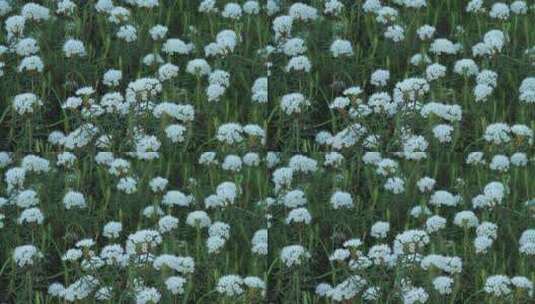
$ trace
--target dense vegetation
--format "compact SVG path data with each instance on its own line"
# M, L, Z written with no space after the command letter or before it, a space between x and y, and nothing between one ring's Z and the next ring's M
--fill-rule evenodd
M34 1L0 0L0 190L0 303L405 303L530 303L534 302L535 258L535 4L530 1L382 0L243 1L211 0L58 0Z

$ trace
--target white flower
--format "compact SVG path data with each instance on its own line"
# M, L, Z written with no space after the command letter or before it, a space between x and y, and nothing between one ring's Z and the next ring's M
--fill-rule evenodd
M242 13L242 9L240 5L236 3L227 3L224 7L224 8L221 14L223 17L233 19L238 19L241 17Z
M137 40L137 31L135 27L131 25L124 25L119 28L119 29L116 35L119 38L125 41L126 42L133 42Z
M21 10L21 15L24 17L28 20L32 20L36 21L47 20L50 18L50 14L49 9L44 6L31 2L24 5Z
M23 210L17 221L21 225L26 223L31 224L33 223L38 224L42 224L44 220L44 216L39 208L30 208Z
M208 151L210 152L204 152L199 156L198 163L202 165L214 165L218 164L218 162L216 158L217 155L216 152Z
M292 4L288 10L289 15L296 20L308 21L311 20L318 18L318 14L317 9L311 6L310 6L300 2Z
M55 282L51 284L50 284L48 288L48 294L49 294L54 297L63 297L63 296L65 292L65 288L61 283Z
M35 54L39 52L39 47L38 43L35 39L28 37L29 38L24 38L18 41L15 46L15 52L20 56L29 56Z
M417 32L418 36L421 40L427 40L432 38L435 33L436 29L436 28L427 24L424 25L418 28Z
M345 56L349 56L353 55L353 50L351 42L349 40L335 39L337 40L333 41L330 47L330 51L333 57L337 58L340 57Z
M488 277L485 282L484 288L483 288L485 292L494 296L499 297L505 296L509 295L512 291L510 287L511 287L511 280L507 276L503 275L494 275Z
M487 101L489 96L493 93L494 89L494 88L488 85L484 84L479 84L474 87L474 91L475 101L478 102L482 102Z
M404 40L405 38L405 34L404 29L402 26L398 25L394 25L392 26L388 26L384 34L385 38L392 40L394 42L399 42Z
M177 54L184 55L189 54L191 53L193 49L193 45L191 44L187 44L183 41L181 39L175 38L169 38L162 46L162 52L172 55Z
M407 230L397 235L394 241L393 249L396 254L414 254L417 250L422 248L430 242L430 238L426 231L420 230L412 229L414 230Z
M159 232L162 233L166 233L171 231L177 228L178 226L179 220L171 215L169 215L162 217L158 222Z
M427 54L417 53L410 58L410 62L412 66L419 67L431 63L431 60Z
M15 203L18 207L23 208L27 208L35 206L39 204L39 198L37 192L33 191L35 190L26 190L19 192L15 198Z
M43 106L43 102L33 93L24 93L15 96L13 100L13 106L15 110L19 115L30 114L34 112L39 107Z
M251 251L256 254L263 255L267 255L268 251L268 233L266 229L260 229L254 233L254 235L251 241L252 245L252 247Z
M486 253L493 243L493 240L490 238L486 236L479 236L474 239L474 245L476 254L482 254Z
M73 39L69 39L64 43L63 47L63 51L66 57L69 58L77 56L82 57L87 56L86 51L83 43L81 40Z
M161 192L165 190L169 182L166 178L163 178L158 176L158 177L153 178L149 183L149 185L152 191L153 192L158 193L156 192Z
M448 124L438 124L440 125L436 125L433 129L433 134L436 139L441 143L448 143L452 141L452 133L454 130L452 126Z
M509 158L507 156L503 155L495 155L492 159L489 165L489 169L497 171L504 172L508 171L508 170L510 166Z
M396 84L394 91L393 98L395 102L400 103L415 102L419 98L424 96L430 90L430 86L426 79L420 78L406 78Z
M424 257L420 262L420 266L423 270L427 270L432 267L436 267L440 270L450 274L456 274L461 273L462 269L462 260L458 257L451 257L433 254Z
M483 5L483 0L471 0L467 5L465 9L467 11L465 12L469 12L478 13L483 12L486 10L482 7Z
M436 291L440 294L442 295L446 295L451 294L453 290L452 291L453 284L454 282L452 278L447 276L438 276L440 277L436 277L433 281L433 286Z
M63 255L62 260L63 261L75 262L79 260L83 255L83 251L80 249L73 248L75 249L70 249Z
M243 285L244 283L241 277L237 275L232 274L230 275L226 275L222 277L218 280L216 288L217 292L221 294L229 297L233 297L238 296L244 293Z
M168 192L163 196L162 200L162 204L168 206L174 206L187 207L191 205L189 204L192 204L194 199L193 196L184 194L180 191L176 190L172 190Z
M34 71L39 73L43 72L44 68L44 64L42 60L39 56L33 55L32 56L28 56L23 58L19 65L17 69L20 73L27 71L28 72L32 72Z
M112 239L119 237L120 234L122 230L122 223L118 222L111 221L104 225L103 230L103 236L107 238Z
M211 68L207 61L205 59L199 58L201 59L195 59L191 60L187 63L186 72L195 76L199 77L205 75L209 75L211 72Z
M208 253L211 254L216 254L220 252L220 251L224 246L226 242L227 241L223 238L218 236L210 236L206 241L206 245L208 249Z
M333 193L330 199L330 203L333 209L337 210L335 209L349 208L353 207L353 200L350 193L341 191L335 191L337 192Z
M311 104L309 100L305 98L304 94L298 93L292 93L283 95L280 102L281 108L284 113L288 115L297 114L301 113L303 110Z
M9 36L15 36L22 35L23 32L25 27L26 18L22 16L18 15L8 17L5 21L5 29L8 33Z
M456 54L460 50L459 46L455 44L449 40L444 38L437 38L431 43L429 51L434 54L439 55L443 54L450 55Z
M239 143L243 141L243 135L242 137L243 130L242 126L240 124L234 123L225 123L227 124L220 125L218 128L216 138L221 142L231 145L237 143Z
M13 254L13 258L18 267L33 266L37 259L43 258L43 254L39 250L38 248L32 245L22 245L24 246L19 246L14 249Z
M8 187L7 188L8 193L15 189L22 188L26 177L26 171L24 168L18 167L14 167L6 171L5 176L5 181ZM36 193L34 192L35 194L32 196L36 196Z
M199 5L198 10L199 12L204 13L217 13L218 11L219 10L215 7L216 1L217 0L203 0Z
M159 67L158 72L158 77L160 81L164 81L169 80L178 76L179 68L179 67L175 65L170 63L167 63Z
M290 16L284 15L283 16L279 16L275 17L272 23L272 28L275 33L275 40L277 40L281 38L282 37L290 35L290 33L292 29L294 18Z
M344 160L344 156L340 153L336 152L330 152L326 154L325 153L325 158L324 165L327 166L331 166L336 168L342 164Z
M332 289L332 286L330 284L326 283L321 283L317 285L315 291L316 294L322 297L326 296L328 292Z
M337 0L326 0L325 2L325 6L324 13L327 14L331 14L335 16L339 15L342 11L344 8L344 4L341 2Z
M371 84L378 87L386 86L390 78L390 70L379 69L377 70L376 70L371 74L370 81Z
M186 224L193 227L203 228L208 227L211 225L211 220L207 213L203 211L199 210L198 211L194 211L189 213L186 220Z
M310 173L314 172L318 169L317 165L317 161L311 158L299 154L291 157L289 161L289 166L293 171L294 172L299 173L297 172L306 173Z
M310 224L312 218L310 214L306 208L295 208L297 209L292 209L288 214L285 221L287 225L288 224L297 223Z
M399 15L399 14L398 10L389 6L381 6L376 13L376 21L382 24L388 24L392 22L395 22Z
M425 118L429 117L432 114L445 120L452 122L460 121L462 118L462 108L458 105L449 105L435 102L431 102L424 105L420 110L420 114Z
M127 194L131 194L136 192L137 190L137 181L135 178L131 177L127 176L129 177L124 177L120 178L117 184L117 190L122 191Z
M525 167L528 163L528 159L526 154L522 152L517 152L512 155L511 154L510 160L511 164L518 167Z
M12 8L9 2L5 0L1 0L3 1L0 1L0 16L5 16L10 12L12 11Z
M154 97L158 95L162 90L162 86L161 82L157 79L153 78L139 78L134 81L129 83L125 95L125 100L131 103L141 102L145 102Z
M343 245L346 249L347 248L355 249L359 247L363 244L361 240L357 238L353 238L355 239L350 239L344 242Z
M208 82L212 85L216 84L221 86L225 88L228 88L230 84L230 73L227 72L222 70L215 70L210 73L210 74L208 78Z
M301 55L307 51L307 47L304 40L300 38L289 38L281 47L284 54L291 57Z
M224 159L224 160L221 167L224 170L237 172L241 170L242 165L242 161L240 157L236 155L227 155Z
M453 223L458 226L461 227L467 228L476 227L479 225L479 221L476 215L471 211L465 210L467 211L463 211L456 213Z
M417 186L420 192L425 193L423 192L428 192L432 191L436 183L436 180L430 177L425 176L427 177L420 178L417 183Z
M348 301L356 297L356 296L366 285L367 281L358 275L352 275L345 280L328 291L327 290L326 296L330 298L336 302Z
M382 6L380 0L366 0L363 5L362 7L364 12L368 13L371 12L377 12Z
M255 152L247 152L242 158L243 163L248 166L255 167L259 165L261 160L259 154Z
M425 227L427 232L430 233L436 232L445 228L447 223L447 220L440 216L436 215L427 219L426 222Z
M262 290L262 294L264 295L266 287L266 285L264 281L258 277L252 276L247 276L249 277L245 277L243 281L245 285L249 288L254 289L260 289Z
M244 13L251 15L255 15L260 13L260 6L258 2L257 1L249 0L251 1L246 1L243 5L243 9Z
M150 34L152 39L155 40L159 40L163 39L167 35L168 29L167 27L159 24L153 26L149 31Z
M473 76L478 74L479 72L479 68L475 62L471 59L463 59L456 61L454 67L454 72L460 75L465 76Z
M492 239L495 240L497 239L497 225L493 223L489 222L482 222L476 229L476 234L479 236L484 236Z
M176 256L168 254L162 254L155 258L152 264L153 268L157 270L161 270L162 268L166 267L182 274L190 274L194 272L195 268L195 264L193 258L189 257Z
M526 289L529 296L532 296L533 294L533 282L532 282L527 278L523 276L516 276L512 278L511 277L511 281L512 285L519 289Z
M403 179L399 177L391 177L386 180L386 181L384 185L385 189L393 193L394 194L399 194L404 192L405 190L405 183Z
M431 196L429 200L429 204L431 205L438 206L457 206L461 201L461 196L459 195L454 195L447 191L441 190L439 190L434 192Z
M372 237L380 239L385 238L390 230L390 222L378 221L372 225L370 232L370 234Z
M509 8L507 4L500 2L498 2L493 4L490 11L489 12L489 16L492 18L498 19L505 20L509 18L510 12Z
M58 157L57 164L59 166L63 166L67 168L72 167L76 161L77 159L76 155L70 152L64 152L59 154L58 153L57 159Z
M285 71L288 72L296 71L297 72L301 71L306 72L310 72L310 71L312 67L311 61L309 60L307 56L299 55L301 56L296 56L291 58L285 68Z
M433 63L435 64L428 65L426 69L426 79L429 81L434 81L446 76L447 68L444 66L438 63Z
M122 72L119 70L111 69L107 71L106 71L103 76L103 84L110 87L118 86L122 77Z
M292 245L283 247L280 253L280 257L282 262L288 267L297 266L302 264L306 259L310 258L310 255L303 246L299 245Z
M162 236L158 231L154 230L144 229L146 230L139 230L134 233L129 235L126 244L126 249L127 253L134 255L135 254L146 254L152 249L159 245L162 241Z
M177 124L173 124L168 126L165 128L165 133L167 137L171 142L176 143L184 142L185 141L185 137L187 130L183 125Z
M136 292L135 296L136 300L136 304L155 304L159 302L161 298L161 294L160 293L156 288L150 287L145 287L140 290Z
M223 182L217 186L216 193L218 198L222 200L224 205L225 204L234 204L234 203L237 198L239 194L239 190L236 184L232 182Z
M209 236L215 236L220 237L226 240L230 239L230 225L227 224L223 222L215 222L209 227L208 232Z
M184 293L185 291L184 286L185 288L186 283L186 279L180 276L172 276L168 278L167 278L165 282L166 288L174 295L179 295Z
M403 293L402 297L403 301L403 304L421 304L426 303L429 297L428 293L423 288L419 287L420 288L413 287Z
M63 199L63 203L65 207L67 210L75 208L84 208L88 205L86 205L86 201L84 195L80 192L70 190L70 191L66 193Z
M283 196L282 200L284 205L289 208L294 208L306 205L307 204L307 200L303 191L299 190L293 190L288 192Z
M519 15L523 15L527 13L528 9L526 2L522 1L518 0L520 1L514 1L514 2L510 4L510 10L515 14Z
M76 300L82 300L88 297L94 289L98 284L98 280L94 277L90 275L84 275L66 288L63 293L64 299L68 301L73 302Z
M497 145L505 143L508 143L511 139L510 135L511 131L511 129L507 124L503 123L495 123L488 125L486 129L484 134L484 138L487 142L492 143Z

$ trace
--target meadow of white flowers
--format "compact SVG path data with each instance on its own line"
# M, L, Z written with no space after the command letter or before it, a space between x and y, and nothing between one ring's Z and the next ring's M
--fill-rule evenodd
M535 303L535 3L531 0L300 0L50 0L38 1L0 0L0 259L0 303L245 303L344 303L443 304L470 303Z

